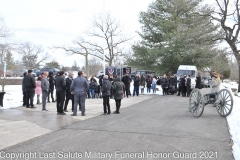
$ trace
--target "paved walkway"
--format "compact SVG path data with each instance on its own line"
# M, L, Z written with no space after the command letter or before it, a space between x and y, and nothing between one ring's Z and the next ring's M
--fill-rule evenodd
M57 115L56 108L56 103L47 103L48 112L42 112L41 105L34 105L38 108L34 109L28 109L24 107L20 107L11 109L4 110L0 110L0 149L2 149L37 137L57 130L80 121L84 120L101 115L103 111L102 99L86 99L86 116L80 116L80 112L78 111L79 115L75 117L71 116L72 112L71 111L71 101L69 101L68 110L67 115ZM147 96L143 96L126 98L123 99L121 109L128 107L134 104L136 104L151 98L151 94ZM115 103L114 99L110 99L111 112L115 111Z
M35 110L20 108L0 111L1 115L1 120L10 124L15 123L8 131L2 130L0 142L8 143L10 147L2 146L2 156L10 154L16 157L20 153L24 154L24 158L31 153L31 159L96 159L150 159L185 160L194 159L201 160L205 159L234 160L231 150L231 142L226 119L220 116L212 105L205 106L203 115L196 119L188 110L189 98L179 97L172 95L163 96L151 95L141 95L143 96L127 98L123 100L123 106L119 115L113 115L99 116L102 112L102 100L87 100L87 117L71 117L69 114L65 116L56 116L55 106L49 107L50 113L42 113L39 108ZM22 143L16 142L18 139L22 139ZM111 99L111 107L115 106Z

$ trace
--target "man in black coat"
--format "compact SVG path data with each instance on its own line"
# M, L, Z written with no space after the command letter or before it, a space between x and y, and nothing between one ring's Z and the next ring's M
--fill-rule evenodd
M50 102L50 95L51 93L52 102L55 102L54 99L53 95L55 82L55 79L53 75L53 71L52 73L50 70L48 78L49 82L49 87L48 98L48 102Z
M130 88L131 78L127 75L129 74L125 74L125 76L123 76L121 81L124 83L125 87L125 93L126 91L125 95L127 96L128 99L128 95L132 95L130 93Z
M103 78L102 87L102 93L103 103L104 111L104 115L112 113L111 112L110 107L109 100L111 93L112 87L112 83L108 80L108 76L106 74Z
M196 84L195 88L201 89L201 75L199 73L198 76L196 78Z
M22 85L23 99L23 107L27 106L26 105L26 89L24 83L24 78L23 78ZM27 75L27 72L24 72L23 77L28 76Z
M191 80L190 75L188 75L186 83L187 95L188 98L190 95L191 84Z
M134 79L134 89L133 96L135 96L135 92L137 96L139 96L139 92L140 80L140 76L137 74Z
M64 108L64 112L69 112L67 110L67 106L70 99L72 102L72 112L74 108L74 96L75 95L71 94L70 87L72 83L73 78L72 77L73 73L69 73L68 78L66 78L66 98Z
M186 76L185 74L181 80L181 85L182 97L185 97L186 95Z
M33 98L35 94L36 83L34 77L32 75L32 70L28 70L28 75L24 77L23 82L25 88L26 94L26 108L36 108L33 104ZM30 105L29 103L30 100Z
M55 81L56 85L56 89L57 103L56 102L57 106L57 114L60 115L65 115L67 114L63 112L63 106L65 98L66 82L64 77L64 73L65 72L61 71L59 72L59 76L57 76Z

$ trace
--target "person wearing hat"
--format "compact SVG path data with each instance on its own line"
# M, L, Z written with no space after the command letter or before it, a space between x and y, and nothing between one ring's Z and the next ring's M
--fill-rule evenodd
M220 80L219 75L215 72L214 73L213 71L211 84L212 92L218 93L216 92L219 92L220 88L221 81Z

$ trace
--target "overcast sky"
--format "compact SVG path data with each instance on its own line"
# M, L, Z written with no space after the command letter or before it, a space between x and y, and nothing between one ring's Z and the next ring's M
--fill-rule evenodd
M139 38L138 37L135 31L140 30L140 25L138 21L138 18L140 11L146 11L148 6L153 0L0 0L0 17L4 18L5 23L14 35L14 39L24 42L31 42L38 45L42 45L45 51L50 53L49 61L55 59L62 65L67 66L71 66L76 59L80 66L84 65L84 57L80 56L68 56L64 54L64 51L59 51L48 50L48 47L51 47L55 45L68 45L73 40L87 29L91 24L94 15L98 15L99 13L108 12L115 18L119 20L124 26L124 31L129 34L136 35L135 39Z

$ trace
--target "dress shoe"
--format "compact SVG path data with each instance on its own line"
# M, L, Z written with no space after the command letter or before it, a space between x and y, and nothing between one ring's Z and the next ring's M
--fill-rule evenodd
M28 106L26 106L26 108L31 108Z
M31 106L31 109L37 108L35 106Z
M115 111L112 113L116 114L120 114L120 112Z
M103 113L103 115L106 115L108 113Z
M83 116L86 116L86 114L84 113L80 114Z
M66 110L64 110L64 112L69 112Z
M64 113L57 113L57 115L66 115L66 113L62 112Z
M77 114L71 114L71 116L77 116Z
M106 113L109 115L112 113L110 112Z

